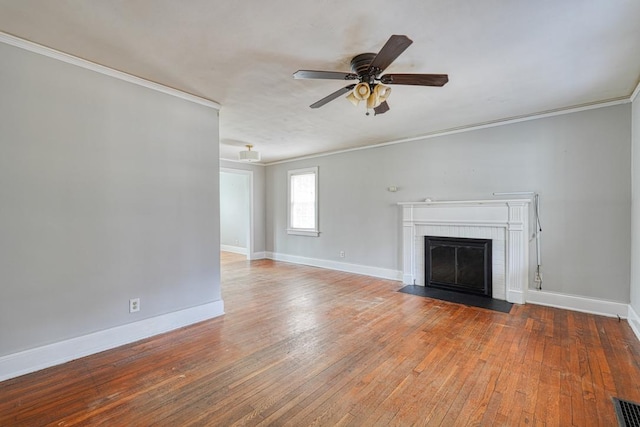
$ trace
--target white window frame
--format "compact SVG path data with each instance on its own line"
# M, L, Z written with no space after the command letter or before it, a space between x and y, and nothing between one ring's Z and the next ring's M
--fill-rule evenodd
M318 167L313 167L300 169L290 170L287 173L287 234L296 235L318 237L320 233L319 228L319 184ZM313 228L294 228L292 225L291 206L292 208L291 189L292 176L299 175L306 175L309 174L315 174L315 223Z

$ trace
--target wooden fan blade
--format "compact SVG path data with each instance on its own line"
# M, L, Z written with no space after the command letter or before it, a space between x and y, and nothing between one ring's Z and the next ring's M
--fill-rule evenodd
M414 42L405 35L392 35L373 60L369 66L368 73L377 75L383 71L402 53Z
M386 100L379 105L379 106L374 108L374 115L377 115L382 114L388 111L389 111L390 108Z
M425 86L438 86L440 87L444 85L448 82L448 74L387 74L380 77L380 82L384 84L416 85Z
M338 90L309 106L312 108L318 108L339 97L347 93L352 90L355 86L355 84L352 84Z
M322 79L345 80L353 80L359 77L355 74L351 73L339 72L325 71L303 70L297 70L293 75L293 79Z

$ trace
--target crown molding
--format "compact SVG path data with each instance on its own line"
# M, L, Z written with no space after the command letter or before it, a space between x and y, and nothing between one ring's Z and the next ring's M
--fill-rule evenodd
M640 81L639 81L635 89L630 96L630 102L635 102L636 97L637 97L640 92Z
M492 121L461 127L442 130L413 137L405 138L382 143L322 153L265 163L266 166L275 165L329 156L351 152L371 149L421 140L435 138L450 135L506 125L549 117L558 116L589 110L630 103L632 100L628 97L621 97L603 101L580 105L568 108L545 111L533 114L514 117Z
M203 98L154 82L120 71L50 48L0 31L0 42L70 64L96 72L143 87L179 98L217 110L220 110L221 106L216 102Z

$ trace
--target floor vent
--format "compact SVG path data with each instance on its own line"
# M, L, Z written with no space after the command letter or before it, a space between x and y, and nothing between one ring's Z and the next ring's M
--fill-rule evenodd
M615 398L613 398L614 405L620 427L640 427L640 406L639 404Z

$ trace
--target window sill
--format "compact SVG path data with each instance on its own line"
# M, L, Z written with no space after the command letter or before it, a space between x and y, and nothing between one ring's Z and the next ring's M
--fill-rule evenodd
M320 233L318 232L320 231L312 230L291 229L287 229L287 234L314 237L318 237Z

